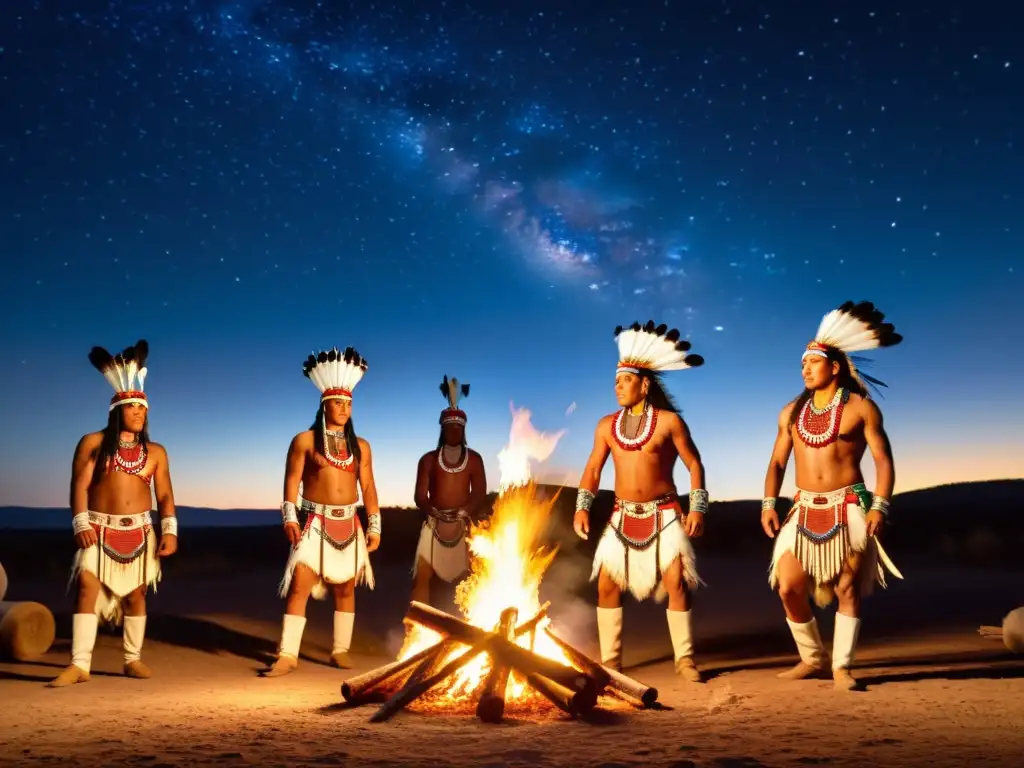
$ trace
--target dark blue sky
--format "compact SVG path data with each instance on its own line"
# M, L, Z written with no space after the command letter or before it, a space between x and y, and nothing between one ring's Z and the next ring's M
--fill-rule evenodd
M103 425L110 388L85 358L94 343L118 349L143 336L150 341L151 433L169 448L179 504L275 507L289 438L312 421L318 393L300 372L310 350L353 344L371 364L356 394L355 423L373 445L382 500L410 504L417 457L435 443L443 374L471 382L469 439L487 460L493 485L510 422L509 401L529 408L539 429L567 431L549 465L572 477L583 467L597 418L613 410L614 326L650 318L681 328L708 364L669 377L705 458L712 498L759 497L779 407L800 388L799 354L825 312L847 299L876 301L907 341L875 354L874 374L891 384L882 404L896 451L899 491L940 482L1022 475L1022 369L1017 344L1024 220L1024 64L1017 53L1021 13L992 4L824 3L785 10L783 4L516 2L514 12L489 2L325 3L277 0L55 3L8 0L0 8L0 208L4 357L0 412L6 431L0 473L0 504L65 504L71 455L79 435Z

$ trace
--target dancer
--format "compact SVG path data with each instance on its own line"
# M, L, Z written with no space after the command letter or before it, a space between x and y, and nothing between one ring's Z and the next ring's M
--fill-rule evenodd
M679 331L652 322L614 330L620 354L614 387L621 410L600 420L596 429L593 449L579 483L574 524L575 533L586 540L589 533L589 515L605 462L611 454L615 472L615 507L598 544L591 578L598 581L597 619L602 664L621 669L622 590L630 590L639 601L648 598L657 587L656 600L669 596L666 616L673 647L676 671L685 681L702 682L701 674L693 661L691 593L700 583L690 539L702 533L709 498L704 486L704 468L687 426L661 382L660 372L703 366L703 357L689 353L691 343L679 339ZM678 455L690 473L689 512L684 514L671 475Z
M885 386L882 382L858 371L851 353L896 345L903 339L871 302L847 302L824 316L814 339L802 355L803 392L779 413L777 437L766 476L761 522L766 535L776 538L768 583L779 592L800 657L800 663L778 676L787 679L827 676L828 658L808 598L811 587L818 607L826 607L837 597L831 664L835 687L846 691L858 687L851 673L860 626L860 600L870 593L876 580L885 587L884 565L895 577L903 578L887 556L877 536L888 513L895 480L891 448L878 406L870 399L864 382ZM794 456L797 488L793 506L780 530L776 503L791 452ZM870 448L876 471L875 495L866 490L860 466L866 448Z
M324 599L330 585L335 605L331 662L339 668L350 668L349 652L355 617L355 586L360 583L374 589L374 576L368 555L380 546L381 518L373 474L370 443L356 435L351 417L352 393L367 369L367 362L350 346L342 353L336 348L308 357L302 370L321 393L320 404L312 428L293 437L288 452L281 509L285 533L293 548L279 589L286 602L278 658L261 674L274 678L288 673L297 667L308 598ZM369 526L365 535L357 511L360 488ZM304 527L300 529L297 512L300 507L305 515Z
M147 374L148 343L143 339L114 357L102 347L93 347L88 358L114 389L105 429L81 437L73 461L70 495L72 526L77 547L70 582L77 585L76 606L72 621L72 662L48 686L61 687L89 681L99 617L114 625L123 624L124 674L132 678L150 678L151 670L140 660L147 620L145 596L150 585L155 589L161 577L160 558L176 553L178 528L167 453L163 446L150 441L148 431L148 399L142 388ZM150 512L155 491L161 531L158 544Z
M459 400L468 396L470 387L446 376L439 387L449 405L440 413L441 432L436 449L424 454L418 462L415 497L416 506L427 515L422 527L412 571L413 581L412 600L428 603L433 576L450 583L464 575L469 567L466 535L470 521L474 519L486 497L486 480L483 460L477 452L468 448L465 435L466 415L459 407Z

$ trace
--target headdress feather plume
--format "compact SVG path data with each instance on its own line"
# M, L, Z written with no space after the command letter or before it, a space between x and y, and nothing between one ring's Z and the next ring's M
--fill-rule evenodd
M680 332L676 329L669 329L665 324L655 325L653 320L649 320L645 325L635 322L627 328L620 326L616 327L614 333L619 352L618 371L638 373L642 371L658 372L699 367L705 363L702 356L690 353L691 343L680 338Z
M303 373L321 393L321 400L336 399L351 400L353 391L368 369L368 363L353 347L347 347L342 352L336 347L311 353L303 363Z
M149 351L148 341L140 339L134 345L127 347L115 356L102 347L94 346L88 354L89 361L112 387L115 393L111 400L110 410L120 405L136 403L148 406L148 400L144 392L144 383L148 371L146 367Z
M895 329L893 324L884 322L885 316L872 302L864 301L857 303L847 300L841 306L826 313L820 323L813 341L808 344L803 356L816 356L827 357L828 350L834 350L846 357L853 377L862 384L866 381L876 388L887 386L881 381L857 369L869 364L868 360L853 353L897 345L904 339Z
M462 384L454 377L450 379L446 374L439 387L442 395L448 403L448 407L442 411L440 418L441 425L452 422L466 425L466 414L459 407L461 400L470 395L470 384Z

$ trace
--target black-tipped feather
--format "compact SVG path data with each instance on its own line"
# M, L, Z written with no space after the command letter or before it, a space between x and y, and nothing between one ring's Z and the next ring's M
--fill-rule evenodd
M95 346L89 352L88 357L92 365L101 373L114 364L113 356L103 347Z
M696 354L686 355L685 363L692 368L699 367L703 365L705 361L701 355Z
M461 387L461 392L463 397L468 397L470 392L470 384L463 384Z
M145 367L148 361L149 349L148 341L144 339L139 339L134 346L135 357L140 370Z

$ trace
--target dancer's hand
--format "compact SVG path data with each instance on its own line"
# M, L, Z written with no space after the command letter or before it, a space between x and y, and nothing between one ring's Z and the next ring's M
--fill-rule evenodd
M292 546L298 545L301 537L301 530L298 524L294 522L287 522L284 526L285 535Z
M685 529L686 535L690 538L695 538L702 535L704 527L704 513L697 511L690 511L685 518Z
M774 509L768 508L762 510L761 519L761 525L766 535L770 538L774 538L780 527L779 519L777 513Z
M587 540L589 533L589 513L584 510L577 510L574 516L573 523L575 533L582 539Z
M866 534L868 538L876 536L882 529L884 522L884 516L882 512L878 510L871 510L866 517Z
M157 554L158 557L164 557L172 555L178 550L178 539L176 535L170 534L164 534L160 536Z
M75 542L79 549L87 549L94 545L98 542L98 537L95 531L90 527L89 529L75 535Z
M379 534L373 533L367 534L367 552L371 553L378 549L380 542L381 538Z

